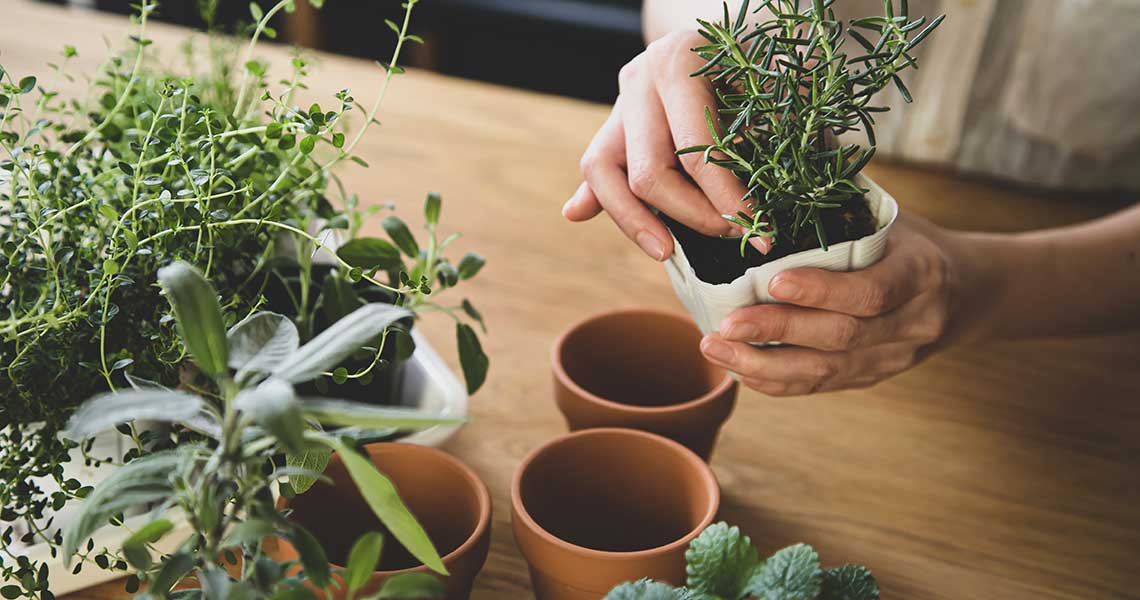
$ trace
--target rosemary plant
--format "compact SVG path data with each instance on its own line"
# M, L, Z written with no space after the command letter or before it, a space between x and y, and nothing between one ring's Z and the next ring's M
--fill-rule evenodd
M318 421L337 425L413 429L455 422L408 409L377 407L329 399L297 398L293 385L319 376L410 312L388 304L365 304L301 347L297 328L286 316L265 312L256 313L226 332L216 292L198 271L184 262L161 268L157 277L173 308L180 335L203 375L213 381L216 393L198 395L154 385L99 395L87 401L75 414L66 435L78 442L108 428L142 418L174 423L198 433L201 440L134 459L92 490L62 540L64 560L96 548L92 534L132 509L152 509L146 523L133 531L120 548L122 559L135 573L131 586L147 583L145 598L317 598L304 583L321 590L343 586L344 597L353 599L379 563L380 533L371 533L356 548L341 579L334 578L322 547L311 532L285 518L275 507L273 485L288 480L321 478L319 470L281 464L279 456L318 447L339 452L354 482L379 519L400 543L432 570L445 575L447 571L427 535L399 498L391 481L333 431L327 433L307 423ZM436 579L419 574L394 577L372 598L436 598L443 588ZM280 564L265 556L264 545L286 540L299 550L300 564ZM160 552L155 545L174 530L177 518L188 520L192 530L171 552ZM173 592L186 578L194 578L200 588Z
M0 72L0 579L17 582L29 598L46 590L46 570L13 549L16 544L61 544L60 526L50 514L90 492L89 482L76 481L62 468L74 456L95 465L109 457L90 455L91 441L78 445L58 435L83 397L129 388L130 380L147 380L171 388L194 384L197 370L175 328L174 316L151 288L157 270L183 260L201 270L219 293L223 323L230 327L266 307L289 318L305 343L366 303L384 302L408 311L406 316L308 384L335 397L391 379L394 366L415 349L407 330L423 311L440 312L455 321L460 360L470 393L482 385L489 365L472 324L482 326L482 318L471 303L439 304L436 293L478 273L484 260L473 252L452 263L444 253L458 235L441 232L439 196L428 196L423 248L405 223L393 214L382 220L387 237L362 237L362 230L391 206L365 205L339 182L337 167L368 166L354 151L374 126L406 45L423 42L408 30L417 0L407 0L402 22L388 22L397 40L389 63L381 65L375 99L363 104L344 88L324 102L298 106L310 65L296 53L287 76L275 81L255 52L259 39L275 36L269 20L294 6L294 0L281 0L267 10L251 4L252 34L240 50L232 40L211 36L206 58L188 42L183 73L168 72L158 62L147 29L156 1L141 0L126 48L113 54L93 77L90 99L69 99L54 91L60 80L73 78L67 67L77 50L67 45L48 77ZM133 449L118 463L169 447L171 439L127 424L119 428ZM114 557L94 553L87 559L114 566Z
M913 99L898 73L918 66L911 52L942 22L944 14L927 23L925 17L910 19L907 0L884 0L884 15L851 20L848 27L834 16L833 0L764 0L752 12L770 11L773 18L750 25L748 0L733 19L726 3L721 23L700 20L700 32L709 44L692 49L707 62L692 75L706 77L714 84L717 101L716 115L706 107L706 121L714 143L681 149L678 154L702 152L706 162L731 170L747 187L741 212L723 217L742 228L741 254L752 237L773 238L773 242L796 243L802 230L812 232L818 245L827 250L829 241L825 231L825 214L862 202L865 191L853 181L875 153L874 114L889 108L872 104L874 95L893 84L907 103ZM862 129L869 146L836 143L839 134ZM860 47L853 57L844 48L850 38Z

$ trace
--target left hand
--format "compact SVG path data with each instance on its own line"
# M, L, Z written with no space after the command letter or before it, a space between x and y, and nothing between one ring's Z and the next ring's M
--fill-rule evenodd
M913 367L957 333L956 298L960 297L959 283L966 279L958 271L954 234L919 218L901 215L893 228L884 258L871 267L855 272L836 272L807 268L790 270L775 276L768 287L772 296L785 304L758 305L737 310L723 321L718 332L705 337L700 348L708 360L740 375L743 384L768 395L783 396L866 387ZM787 346L758 348L749 344L779 341Z

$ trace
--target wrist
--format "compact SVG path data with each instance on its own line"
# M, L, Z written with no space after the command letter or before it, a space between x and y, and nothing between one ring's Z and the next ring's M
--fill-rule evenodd
M1001 337L1001 321L1007 305L1010 283L1015 275L1018 239L1012 235L954 231L945 231L944 249L948 266L948 343L981 341Z

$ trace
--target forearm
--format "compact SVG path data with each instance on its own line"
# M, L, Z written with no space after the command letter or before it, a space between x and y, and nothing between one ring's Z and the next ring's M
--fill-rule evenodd
M961 326L958 337L970 339L1013 339L1094 334L1140 327L1140 209L1139 205L1110 216L1080 225L1016 234L992 234L970 233L954 234L954 244L961 263L960 295L956 300Z

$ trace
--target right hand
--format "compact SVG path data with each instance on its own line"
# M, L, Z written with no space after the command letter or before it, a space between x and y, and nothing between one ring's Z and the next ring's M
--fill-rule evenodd
M604 210L630 239L652 258L661 262L673 254L673 241L665 225L647 208L646 203L693 229L708 236L739 235L741 229L721 217L744 210L745 187L730 171L704 162L701 152L675 156L676 149L713 143L703 114L706 106L715 112L716 100L707 78L689 76L704 64L690 49L708 42L695 31L674 32L651 43L648 48L622 68L619 78L620 94L608 119L600 128L580 161L583 182L563 208L563 216L572 221L587 221ZM752 238L751 243L764 254L771 248L768 238Z

